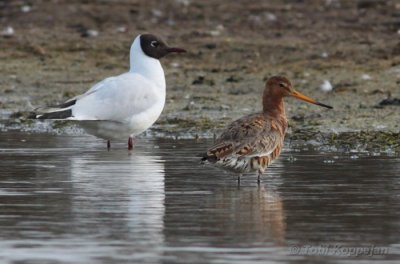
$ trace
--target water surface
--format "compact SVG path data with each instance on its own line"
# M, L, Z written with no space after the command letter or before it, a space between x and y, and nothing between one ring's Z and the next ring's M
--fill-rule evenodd
M255 175L247 175L238 187L234 175L213 167L200 165L197 156L212 142L204 140L138 139L133 152L129 154L124 143L113 144L111 151L107 152L104 142L89 136L78 136L13 133L0 133L0 263L247 263L301 263L315 261L350 263L385 260L394 263L400 259L400 188L398 175L400 158L377 153L326 153L286 148L279 160L270 167L260 186L257 185ZM355 256L354 248L382 248L388 250L373 256Z

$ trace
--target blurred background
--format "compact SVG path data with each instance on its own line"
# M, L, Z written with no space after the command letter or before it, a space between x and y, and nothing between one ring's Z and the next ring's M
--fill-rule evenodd
M227 1L217 0L201 1L189 0L147 1L123 0L94 0L90 1L58 0L45 1L3 0L0 4L0 112L2 119L19 119L23 121L26 113L39 106L63 101L85 91L97 82L107 77L127 71L129 64L129 48L136 35L147 32L159 35L169 43L187 49L188 53L182 56L170 56L162 60L167 80L167 105L154 130L173 132L202 133L209 134L222 127L232 119L261 109L261 97L265 79L276 74L283 74L290 78L297 89L325 103L335 106L335 111L328 111L289 99L287 107L291 128L298 130L324 131L338 133L352 131L372 131L399 132L400 105L400 2L387 0L315 0Z

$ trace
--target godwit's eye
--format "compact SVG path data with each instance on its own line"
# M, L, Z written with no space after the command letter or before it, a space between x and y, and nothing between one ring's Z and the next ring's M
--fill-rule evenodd
M286 85L283 83L279 83L279 86L282 88L286 88Z
M151 41L150 45L153 47L157 47L159 45L158 41Z

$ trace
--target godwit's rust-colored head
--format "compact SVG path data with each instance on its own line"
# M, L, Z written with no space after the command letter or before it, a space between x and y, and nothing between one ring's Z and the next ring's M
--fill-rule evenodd
M319 102L309 97L302 94L294 89L291 83L286 77L280 76L273 76L267 80L266 85L264 92L263 98L264 110L274 106L276 104L281 102L283 97L290 96L294 97L301 100L314 104L324 107L332 109L333 107Z

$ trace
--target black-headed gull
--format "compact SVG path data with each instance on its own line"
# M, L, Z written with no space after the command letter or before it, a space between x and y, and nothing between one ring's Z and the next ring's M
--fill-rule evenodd
M57 119L76 120L87 132L96 136L107 140L107 147L110 148L110 140L125 137L129 137L128 142L128 148L133 149L133 137L143 132L147 129L158 119L165 105L166 93L166 84L164 72L159 59L173 52L185 52L185 49L169 47L159 37L149 34L144 34L136 37L130 49L130 71L114 77L109 77L96 84L85 93L75 97L59 105L52 106L45 108L38 108L37 119Z

